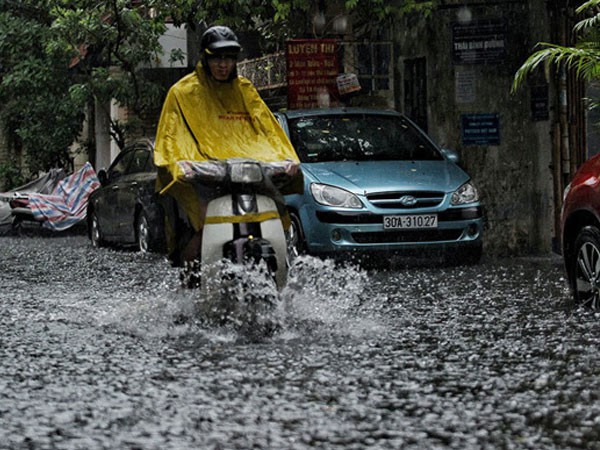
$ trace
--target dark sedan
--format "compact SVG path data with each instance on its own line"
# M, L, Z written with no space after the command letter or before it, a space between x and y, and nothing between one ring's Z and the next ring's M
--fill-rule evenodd
M156 171L153 161L153 144L151 140L143 139L134 142L125 147L115 159L107 170L99 170L98 177L102 186L90 196L87 213L88 233L93 246L99 247L111 244L137 247L141 252L164 251L164 215L155 193Z

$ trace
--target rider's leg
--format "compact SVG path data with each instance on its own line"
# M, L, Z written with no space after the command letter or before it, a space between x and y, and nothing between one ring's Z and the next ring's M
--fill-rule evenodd
M201 251L202 237L202 230L201 230L194 233L185 246L182 251L182 260L188 262L193 261L200 258Z

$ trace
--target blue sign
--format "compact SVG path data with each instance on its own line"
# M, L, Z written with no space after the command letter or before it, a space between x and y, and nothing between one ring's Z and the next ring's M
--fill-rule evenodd
M461 115L461 137L463 145L500 145L500 127L499 114L495 113L487 113L485 114L465 114Z

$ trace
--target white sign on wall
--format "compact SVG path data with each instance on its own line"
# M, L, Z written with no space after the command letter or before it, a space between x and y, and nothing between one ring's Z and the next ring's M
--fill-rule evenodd
M474 102L476 99L475 74L473 70L455 71L455 99L457 104L466 104Z

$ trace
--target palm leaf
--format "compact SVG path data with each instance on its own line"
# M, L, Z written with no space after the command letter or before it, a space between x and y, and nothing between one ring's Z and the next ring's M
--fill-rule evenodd
M600 6L600 0L588 0L581 5L577 8L576 9L576 13L579 14L583 12L588 9Z
M594 17L587 18L580 21L573 27L574 32L579 33L586 30L594 28L600 24L600 13L593 16Z
M532 53L515 74L511 91L516 91L525 81L528 75L537 69L540 65L544 65L547 72L553 64L557 70L562 67L575 70L577 76L586 80L600 79L600 14L592 11L593 15L578 22L573 29L575 33L580 34L580 40L576 45L569 47L546 43L538 43L545 48ZM588 0L576 9L577 14L581 14L587 11L600 7L600 0Z
M528 75L538 68L543 63L548 70L553 64L557 68L564 67L576 70L577 76L581 77L588 80L599 78L600 70L600 51L595 49L587 48L567 47L546 43L541 43L545 48L534 53L528 58L518 70L515 75L512 88L513 92L517 90L523 83Z

